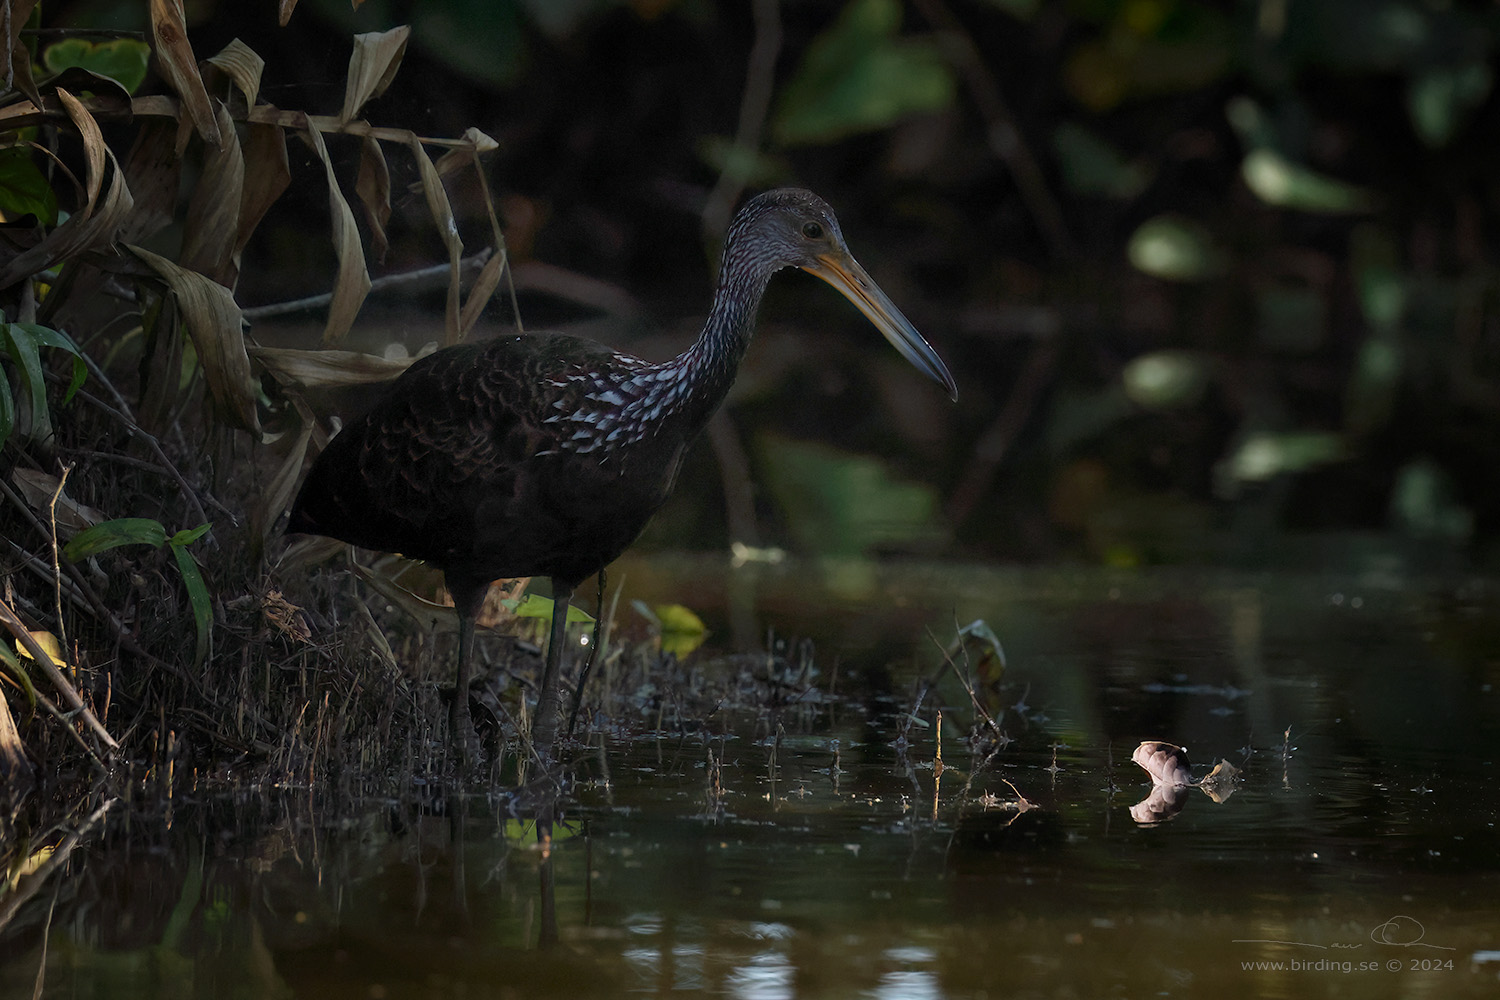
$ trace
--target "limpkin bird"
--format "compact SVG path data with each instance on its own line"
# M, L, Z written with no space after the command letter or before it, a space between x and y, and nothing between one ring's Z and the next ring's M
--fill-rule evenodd
M450 719L455 739L472 739L468 697L475 619L491 580L544 575L553 583L553 618L532 730L534 746L550 750L558 722L558 664L569 603L576 586L611 563L636 538L672 490L685 452L726 396L751 336L755 313L771 275L791 266L816 274L848 297L907 359L956 398L956 383L936 353L848 252L833 210L812 192L784 188L759 195L743 205L728 229L711 312L695 343L669 362L653 363L562 333L519 335L444 348L412 363L368 413L342 430L316 459L294 503L287 531L327 535L362 547L402 553L441 568L460 617L457 683Z

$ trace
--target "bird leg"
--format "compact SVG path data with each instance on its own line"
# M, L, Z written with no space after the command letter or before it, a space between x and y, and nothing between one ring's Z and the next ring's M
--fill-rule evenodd
M459 618L458 651L454 696L450 709L450 738L458 742L464 764L471 764L477 759L479 746L472 720L469 702L469 693L474 655L476 621L489 587L489 580L470 580L452 571L445 574L445 582L454 600L455 608Z
M556 735L558 724L558 711L559 665L565 640L567 615L573 592L573 586L563 584L553 579L553 601L551 629L543 673L539 687L538 701L532 724L532 746L544 757L549 755Z

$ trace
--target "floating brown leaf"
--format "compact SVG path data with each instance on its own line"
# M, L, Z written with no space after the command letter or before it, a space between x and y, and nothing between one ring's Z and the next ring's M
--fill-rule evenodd
M222 141L219 146L207 148L202 171L190 197L184 224L183 244L179 259L182 266L200 273L231 289L237 282L235 255L245 176L245 164L233 122L223 104L215 101L215 110Z
M255 107L265 63L263 58L236 37L218 53L206 60L230 77L244 98L247 111Z
M229 290L196 271L189 270L138 246L128 246L129 251L152 269L169 287L185 322L211 393L225 419L260 438L261 431L256 410L258 388L251 376L243 335L243 320L240 309Z
M371 231L371 239L376 259L383 260L388 248L388 239L385 229L392 210L390 196L391 186L389 172L381 145L373 137L365 136L362 142L360 162L356 182L356 191L365 210L367 221Z
M333 227L332 236L339 267L323 338L325 344L341 340L351 327L370 288L370 279L366 268L357 225L352 212L340 189L326 146L318 129L309 125L301 133L323 163L330 196L330 207Z
M1132 760L1148 772L1154 784L1177 787L1195 784L1185 749L1169 743L1154 741L1143 741L1132 754Z
M358 34L354 38L354 48L350 59L344 103L338 119L341 125L352 121L367 102L383 93L389 86L398 70L406 48L411 29L403 24L386 32Z
M419 171L424 196L436 227L448 250L450 270L445 313L445 345L457 344L461 339L460 312L460 288L463 245L446 191L433 163L417 137L413 136L409 142Z
M156 54L166 80L177 94L199 134L206 143L216 146L222 141L216 117L197 67L197 62L188 39L181 0L151 0L150 9ZM184 140L179 138L179 150Z

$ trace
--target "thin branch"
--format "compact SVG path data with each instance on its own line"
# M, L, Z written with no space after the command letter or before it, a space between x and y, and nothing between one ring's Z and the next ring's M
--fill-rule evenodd
M435 278L445 285L451 274L451 266L445 263L401 273L384 276L371 282L369 292L371 294L396 288L425 287L432 285ZM241 309L243 317L250 321L326 307L332 303L333 293L325 293L299 299ZM493 254L494 248L488 246L460 261L461 276L468 276L480 270Z
M754 0L752 7L755 29L755 38L750 53L735 142L717 181L705 204L702 215L705 244L716 247L722 238L734 208L749 178L746 164L760 152L762 137L774 89L774 70L783 39L778 0Z
M1062 213L1036 157L1031 150L993 75L988 69L976 44L943 0L914 0L915 6L937 31L950 61L962 77L985 124L987 144L996 157L1008 166L1031 214L1056 256L1066 259L1077 256L1077 249L1063 219Z

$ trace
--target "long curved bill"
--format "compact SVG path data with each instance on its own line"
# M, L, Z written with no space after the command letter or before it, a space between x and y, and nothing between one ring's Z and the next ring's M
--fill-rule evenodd
M940 357L861 266L847 253L831 252L817 255L818 264L804 266L803 269L826 281L854 303L896 349L915 367L945 388L953 400L957 399L956 383Z

